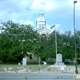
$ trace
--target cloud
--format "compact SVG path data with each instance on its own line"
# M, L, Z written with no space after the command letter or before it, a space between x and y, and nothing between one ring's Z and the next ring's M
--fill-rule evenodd
M59 29L61 25L62 24L57 24L55 25L56 29Z
M5 21L11 20L14 21L18 21L22 19L23 20L24 18L24 22L26 18L27 19L31 18L28 16L31 14L26 14L30 12L27 10L31 3L30 0L29 1L23 0L18 1L20 0L3 0L1 1L0 2L0 21L4 22ZM27 18L27 17L28 17L29 18Z
M26 24L28 24L29 26L29 24L33 26L35 25L33 21L27 21Z
M55 7L55 3L51 0L34 0L30 8L33 10L43 10L47 11L51 10Z
M17 0L0 0L0 23L3 22L10 20L14 21L15 22L26 24L30 24L34 26L36 26L36 21L39 16L38 16L41 11L44 13L44 16L46 19L47 24L46 25L49 30L50 26L52 26L52 24L56 23L57 29L57 30L61 30L62 31L70 29L69 25L70 26L72 26L73 12L73 0L19 0L21 1ZM75 5L76 9L75 7L76 11L76 19L78 23L79 26L80 24L79 20L80 18L80 0L77 0L76 7Z

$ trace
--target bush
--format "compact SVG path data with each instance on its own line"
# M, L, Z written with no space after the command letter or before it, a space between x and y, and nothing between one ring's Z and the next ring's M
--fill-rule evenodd
M26 63L31 64L38 64L39 62L38 61L30 60Z

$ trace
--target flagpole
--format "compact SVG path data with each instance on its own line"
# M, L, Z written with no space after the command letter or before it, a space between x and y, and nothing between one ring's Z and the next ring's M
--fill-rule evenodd
M56 55L56 64L57 62L57 38L56 29L54 29L55 33L55 43ZM56 26L54 24L53 27L52 25L50 29L52 29ZM52 33L53 33L53 32L52 31Z
M56 54L56 64L57 62L57 40L56 29L55 30L55 42Z

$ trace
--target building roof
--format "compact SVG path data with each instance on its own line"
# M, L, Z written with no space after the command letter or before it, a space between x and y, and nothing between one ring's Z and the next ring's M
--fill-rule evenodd
M38 29L38 31L37 31L40 35L45 34L50 34L51 32L51 31L45 28L41 28L43 29Z

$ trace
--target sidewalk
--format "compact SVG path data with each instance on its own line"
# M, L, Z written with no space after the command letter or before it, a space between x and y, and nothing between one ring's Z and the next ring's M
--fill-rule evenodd
M77 78L80 78L80 74L79 75L78 73Z
M61 68L60 67L51 67L51 65L48 66L48 65L41 65L41 66L37 65L34 66L34 65L30 65L30 66L22 66L21 64L20 66L17 65L17 66L0 66L0 73L31 73L34 72L34 73L71 73L74 74L74 69L76 68L74 66L67 66L64 68L64 70L61 70ZM78 68L78 71L80 71L80 68ZM80 72L79 73L80 73Z

